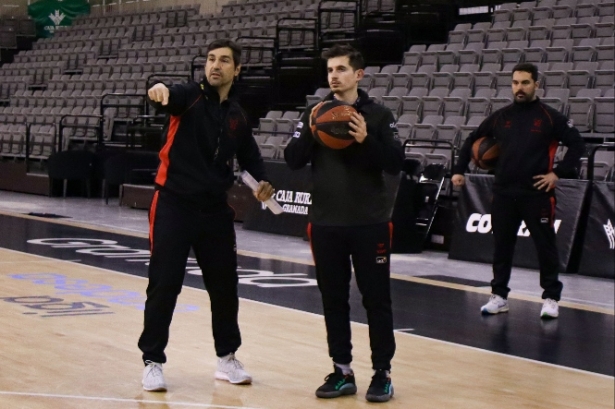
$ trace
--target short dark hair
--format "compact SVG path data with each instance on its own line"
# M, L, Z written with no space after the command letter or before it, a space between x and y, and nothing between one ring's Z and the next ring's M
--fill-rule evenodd
M237 66L241 64L241 59L242 47L235 42L229 39L217 39L210 43L207 48L207 55L210 51L221 48L229 48L232 50L232 54L234 65Z
M528 63L520 63L515 66L512 71L513 74L517 71L525 72L530 73L533 81L536 82L538 79L538 69L534 64Z
M322 51L321 58L328 60L332 58L347 56L349 60L349 64L356 72L356 70L365 68L365 62L363 57L361 53L357 50L348 44L336 44L329 49Z

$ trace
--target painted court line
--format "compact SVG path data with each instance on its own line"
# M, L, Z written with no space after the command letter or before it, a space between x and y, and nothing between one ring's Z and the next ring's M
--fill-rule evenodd
M45 219L38 217L20 213L16 213L0 209L0 215L23 218L47 223L58 224L89 230L100 231L112 234L129 236L147 239L149 237L148 233L130 229L124 229L113 226L92 225L85 222L72 220L60 219ZM490 287L476 287L459 284L444 282L420 277L408 276L391 272L391 279L406 281L417 283L483 294L490 294L491 290ZM309 261L264 253L238 249L237 254L244 256L283 261L312 266L314 265L313 260ZM601 313L609 315L615 315L615 311L611 306L607 305L606 307L598 306L591 302L587 304L561 300L560 306L576 309ZM509 299L518 299L531 302L542 303L544 302L540 296L512 292L509 296ZM411 256L404 256L409 259L418 258Z
M50 394L4 391L0 391L0 395L11 396L38 397L56 399L63 399L84 400L106 402L139 403L155 404L169 406L179 406L203 408L218 409L263 409L261 408L257 408L241 406L234 406L186 402L160 401L152 400L117 398L101 397L72 395Z
M503 353L452 342L424 336L396 329L394 333L406 336L420 338L426 340L462 348L470 349L476 351L496 355L503 357L546 366L550 367L583 374L595 376L610 380L615 379L615 377L611 376L570 367L550 363ZM266 303L259 301L240 298L243 301L251 302L260 304L275 308L278 308L310 315L318 317L323 317L319 315L309 312ZM367 327L369 325L359 322L351 321L353 324ZM186 287L190 289L200 291L205 291L192 287Z

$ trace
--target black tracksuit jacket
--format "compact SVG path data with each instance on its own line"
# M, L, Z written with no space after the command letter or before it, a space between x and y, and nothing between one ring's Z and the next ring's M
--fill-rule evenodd
M150 100L151 105L171 114L164 130L166 142L160 153L161 162L155 181L158 188L188 199L199 205L218 205L226 202L226 191L232 186L234 179L232 163L235 154L242 169L248 170L257 181L266 179L264 167L258 146L252 135L247 117L235 98L235 92L232 88L227 100L221 103L217 92L206 81L200 83L192 82L170 86L169 105L163 106Z
M556 110L537 99L528 103L513 103L493 113L473 132L467 138L459 153L459 159L453 171L454 174L464 174L471 159L472 144L479 138L484 136L496 138L500 147L500 155L495 170L494 192L505 194L536 194L541 192L534 188L534 176L548 173L552 171L560 178L573 174L585 149L584 143L578 131L566 117ZM560 142L569 148L562 161L554 169L554 157Z
M371 101L365 91L359 90L359 97L353 106L362 114L366 122L368 135L362 144L354 143L345 149L335 150L323 146L316 142L309 127L309 116L314 105L307 107L298 126L297 131L284 151L285 160L291 169L300 169L311 161L313 182L312 201L310 216L310 223L327 226L355 226L382 223L390 220L391 209L386 206L386 192L382 171L395 175L400 172L404 156L400 143L395 138L395 120L390 110ZM334 99L332 92L324 100Z

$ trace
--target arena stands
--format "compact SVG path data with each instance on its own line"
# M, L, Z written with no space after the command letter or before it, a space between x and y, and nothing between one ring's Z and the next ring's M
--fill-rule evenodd
M539 66L542 88L541 97L547 103L570 117L589 143L613 142L615 131L613 124L613 86L614 80L613 59L613 6L611 2L598 3L586 0L538 1L540 2L504 3L494 12L492 23L458 24L449 34L449 41L445 44L414 44L405 52L399 68L389 65L375 73L372 66L361 85L378 102L390 108L398 120L399 135L408 142L414 139L449 140L458 148L470 131L476 128L482 118L511 102L510 83L511 68L519 62L531 62ZM420 147L407 150L425 166L435 154L441 160L441 154L437 148ZM604 157L609 168L613 168L613 155L606 152ZM307 96L307 104L318 101L319 95Z
M385 0L343 1L289 0L284 2L250 1L230 1L217 13L199 14L199 6L170 7L146 11L78 17L72 26L59 29L54 37L33 42L31 50L22 50L0 67L0 159L5 162L28 160L44 171L47 157L57 151L75 148L118 147L144 148L144 130L160 129L160 125L138 119L151 116L143 97L149 84L158 80L172 83L200 75L203 62L199 57L212 39L231 37L243 44L243 85L283 83L283 78L309 76L322 67L314 64L315 57L329 42L355 40L362 17L395 12L395 3ZM543 100L571 118L589 143L597 144L614 141L613 106L614 48L612 3L589 0L544 0L536 2L505 3L496 8L490 22L460 23L448 32L448 43L412 44L398 62L368 67L361 86L377 102L389 108L397 119L401 140L430 140L428 147L407 147L407 151L421 160L422 167L434 162L449 168L463 139L490 113L510 102L510 69L519 62L528 61L539 66ZM303 105L317 102L329 92L319 79L305 84L310 90L303 100L275 108L275 100L258 106L263 110L255 135L266 158L277 160L293 131ZM33 34L33 27L25 20L2 20L0 47L14 47L19 34ZM279 98L279 90L270 93L268 88L257 88L260 98ZM613 166L612 156L598 162Z

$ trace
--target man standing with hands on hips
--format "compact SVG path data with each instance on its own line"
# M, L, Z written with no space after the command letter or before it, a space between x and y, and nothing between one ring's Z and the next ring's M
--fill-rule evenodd
M167 140L160 152L161 163L155 179L156 189L149 212L151 256L148 273L149 279L144 316L144 327L138 343L145 366L142 383L146 391L166 391L167 387L162 370L173 312L182 287L189 252L192 247L203 276L204 284L210 298L213 336L218 360L215 378L235 384L249 384L253 380L234 355L242 342L238 325L237 262L234 223L234 210L228 205L226 191L234 184L233 159L236 154L240 167L248 171L260 182L254 194L259 201L266 201L274 192L272 186L267 182L263 162L244 112L237 102L233 82L240 72L241 48L231 40L216 40L209 45L204 79L201 83L191 82L168 87L159 82L147 91L152 106L170 115L164 131Z
M373 102L365 92L357 88L364 73L364 61L362 55L349 45L337 45L321 54L327 60L328 80L331 91L323 103L335 99L351 104L359 112L352 114L349 133L356 141L344 149L336 150L318 144L311 130L313 116L324 103L306 109L293 137L284 152L285 160L291 169L299 169L311 162L313 187L308 229L316 270L318 284L322 297L329 353L333 361L334 371L316 391L318 398L333 398L357 393L357 388L351 366L352 356L349 297L351 274L351 260L368 319L372 366L374 374L365 399L374 402L386 402L394 395L390 372L395 346L390 288L390 252L392 229L391 218L392 204L388 204L383 172L395 175L400 172L404 155L399 141L395 139L395 121L390 110Z
M523 220L526 224L537 249L540 271L540 284L544 291L542 295L544 302L541 312L541 318L556 318L559 314L558 304L563 286L559 279L559 261L554 227L555 213L555 185L560 178L574 173L585 150L584 143L578 131L563 114L540 101L535 92L539 87L537 67L527 62L514 67L512 74L513 103L491 114L466 140L459 153L459 159L453 171L452 183L456 186L462 186L465 182L464 173L470 161L472 144L481 137L494 137L500 147L500 155L496 166L491 215L494 243L492 294L488 303L481 307L482 314L495 314L509 311L507 299L514 252L518 230ZM554 157L560 143L569 148L562 161L554 168Z

